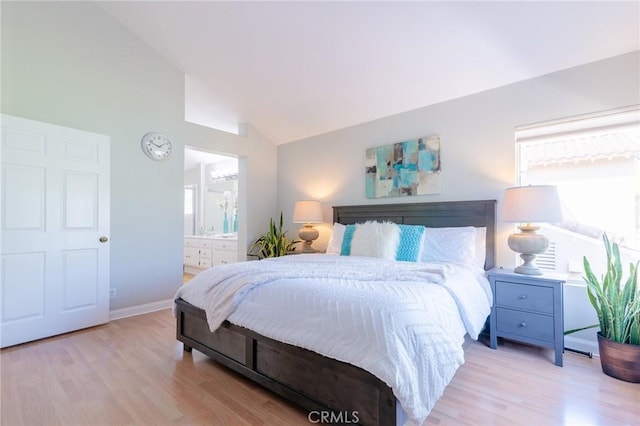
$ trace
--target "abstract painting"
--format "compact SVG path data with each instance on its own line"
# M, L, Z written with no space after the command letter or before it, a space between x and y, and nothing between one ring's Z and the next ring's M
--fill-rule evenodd
M382 146L366 149L366 198L373 198L422 195L439 193L441 189L441 172L440 149L441 145L439 134Z

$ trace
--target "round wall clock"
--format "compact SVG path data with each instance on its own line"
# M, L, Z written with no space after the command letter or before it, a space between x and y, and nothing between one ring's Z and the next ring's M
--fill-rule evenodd
M141 144L142 150L151 159L158 161L167 159L170 155L172 151L172 143L170 139L163 135L155 132L149 132L142 137Z

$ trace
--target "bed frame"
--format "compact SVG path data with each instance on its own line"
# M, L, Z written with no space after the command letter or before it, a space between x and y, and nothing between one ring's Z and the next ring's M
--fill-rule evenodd
M227 321L213 333L209 331L204 311L178 298L176 302L177 330L177 339L183 343L185 351L190 352L193 348L292 402L308 411L332 411L335 419L340 419L345 423L353 423L352 413L357 412L357 421L364 425L396 425L396 400L389 386L375 376L353 365L325 357L314 352L273 340L247 329L232 324ZM468 226L487 227L485 270L491 269L495 264L495 252L496 200L481 201L469 201L403 204L380 204L333 207L333 221L345 224L353 224L368 220L389 221L402 224L422 225L431 227Z

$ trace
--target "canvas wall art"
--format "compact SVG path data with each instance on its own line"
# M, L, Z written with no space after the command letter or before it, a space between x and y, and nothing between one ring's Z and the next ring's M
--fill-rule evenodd
M441 193L441 171L440 150L441 146L439 134L382 146L369 148L366 151L366 198L374 198L434 194Z

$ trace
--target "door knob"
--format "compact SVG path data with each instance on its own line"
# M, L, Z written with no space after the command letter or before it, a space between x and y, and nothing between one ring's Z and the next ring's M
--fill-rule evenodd
M104 236L103 236L99 238L99 241L102 243L104 243L108 241L108 237Z

